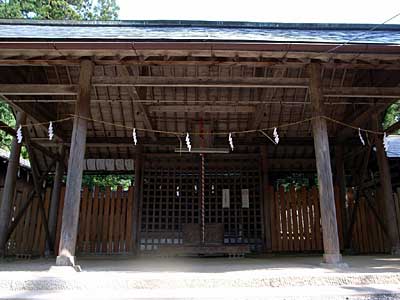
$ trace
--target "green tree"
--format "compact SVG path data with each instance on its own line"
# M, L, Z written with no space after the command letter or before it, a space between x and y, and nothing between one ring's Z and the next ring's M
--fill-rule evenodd
M23 18L27 19L66 20L114 20L118 18L119 8L115 0L27 0L0 0L0 18ZM0 120L10 126L15 127L15 119L10 107L0 99ZM11 137L5 134L4 131L0 131L0 148L10 150Z
M0 0L0 18L8 19L15 18L53 20L99 20L103 21L110 20L115 20L118 18L119 8L115 0ZM85 176L84 180L87 185L111 186L114 188L118 185L122 185L126 187L130 185L130 177L108 175L106 176ZM11 127L15 127L15 117L10 107L0 99L0 120ZM12 137L6 134L4 131L0 130L0 148L10 151ZM21 152L22 157L27 158L27 152L24 147Z
M400 101L397 102L389 106L386 112L383 122L383 128L385 129L389 127L400 120ZM396 132L399 133L399 131Z
M15 118L11 110L8 105L0 100L0 120L6 124L14 128L15 126ZM0 130L0 148L3 149L10 151L12 136L8 135L4 131Z
M118 18L119 8L115 0L99 0L95 1L91 0L0 0L0 18L22 18L33 19L56 20L114 20Z
M97 186L101 189L99 190L104 190L106 186L107 187L109 187L113 190L116 190L118 186L122 186L123 189L126 190L131 186L134 179L134 175L115 175L111 174L103 175L90 175L88 174L83 176L83 180L82 184L83 186L92 187Z

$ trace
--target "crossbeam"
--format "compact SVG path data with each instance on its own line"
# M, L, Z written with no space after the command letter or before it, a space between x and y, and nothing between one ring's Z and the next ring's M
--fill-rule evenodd
M242 78L232 77L219 78L207 77L171 77L149 76L136 77L132 76L115 77L109 76L94 76L92 82L92 86L111 87L178 87L231 88L285 88L308 89L309 78L279 78L271 77L267 78L261 77ZM78 95L78 85L58 84L0 84L0 95ZM324 97L357 98L381 98L396 99L400 98L400 87L335 87L333 88L325 87L321 89Z
M77 85L49 84L0 84L0 94L5 95L77 95Z
M91 83L95 86L141 86L160 87L164 86L173 87L207 87L216 88L220 87L233 88L300 88L308 88L308 84L309 80L306 78L276 78L254 77L250 78L236 77L226 77L222 78L206 77L178 77L156 76L144 76L140 77L136 76L125 76L121 77L103 76L94 76Z
M155 112L183 112L192 113L196 112L217 113L254 113L257 107L250 105L235 105L237 106L231 105L153 105L148 107L148 110L150 113Z
M136 88L137 87L129 87L128 90L129 95L131 99L134 104L135 109L139 111L138 117L142 120L146 127L146 129L152 130L153 128L152 122L150 120L146 109L143 104L139 101L140 97ZM118 67L117 68L118 72L123 76L127 76L130 74L129 73L128 69L124 66L120 66ZM149 132L149 134L153 140L156 140L156 136L155 136L154 132Z
M336 97L357 98L392 98L396 99L400 98L400 87L335 87L333 88L323 88L324 97Z

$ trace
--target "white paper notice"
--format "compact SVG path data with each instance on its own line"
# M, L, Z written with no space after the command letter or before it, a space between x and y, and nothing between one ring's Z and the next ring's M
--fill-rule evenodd
M222 192L222 204L223 208L229 208L230 206L230 190L228 189L223 189Z
M247 189L243 189L241 190L242 198L242 208L249 208L249 190Z

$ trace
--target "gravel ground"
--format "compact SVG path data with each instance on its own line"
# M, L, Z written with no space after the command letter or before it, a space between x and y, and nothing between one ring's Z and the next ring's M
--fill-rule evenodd
M328 268L320 265L321 257L279 257L234 259L220 258L184 258L176 259L142 258L130 259L102 257L82 258L78 261L83 270L79 274L69 267L53 267L54 259L40 259L28 261L1 261L0 266L0 298L13 299L46 299L81 298L112 299L154 299L158 298L175 299L211 299L215 298L244 299L253 299L269 297L275 299L318 299L322 294L324 299L380 299L396 299L400 293L400 257L386 256L351 256L343 258L348 268Z

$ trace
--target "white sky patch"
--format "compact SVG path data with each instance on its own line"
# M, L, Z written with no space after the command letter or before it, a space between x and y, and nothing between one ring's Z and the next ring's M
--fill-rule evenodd
M333 1L319 0L280 0L276 1L260 0L248 0L244 1L230 0L203 0L199 1L181 0L148 0L144 1L122 0L117 0L120 7L120 19L127 20L195 20L273 22L295 22L302 23L306 22L325 23L372 23L377 24L381 23L400 12L400 0L382 0L378 1L366 0L337 0ZM400 24L400 17L398 17L387 24Z

